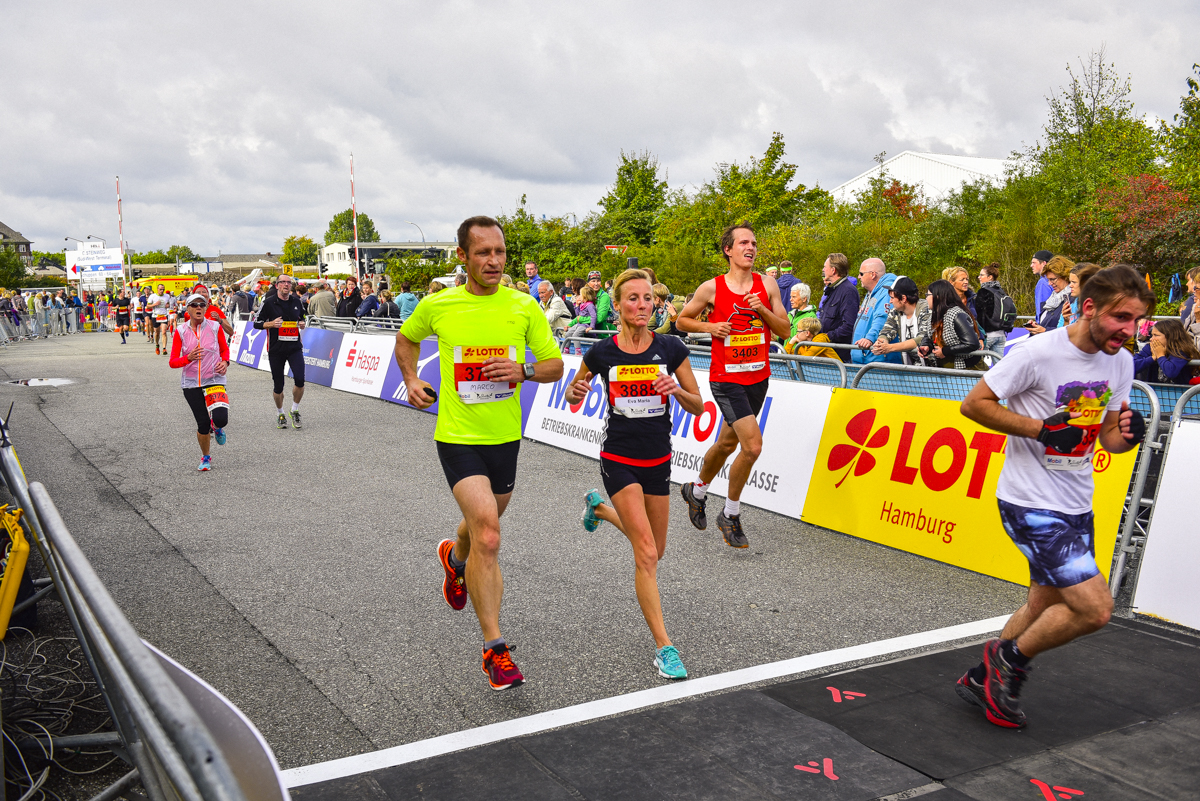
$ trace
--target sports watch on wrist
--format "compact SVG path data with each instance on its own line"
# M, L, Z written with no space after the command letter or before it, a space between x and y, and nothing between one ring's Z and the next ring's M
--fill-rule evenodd
M523 364L524 380L530 380L534 377L535 367L534 363L528 362Z

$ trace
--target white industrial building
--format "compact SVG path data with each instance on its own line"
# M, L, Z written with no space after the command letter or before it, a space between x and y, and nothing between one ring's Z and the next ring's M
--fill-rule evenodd
M999 185L1003 183L1009 160L1001 159L904 151L833 189L831 193L837 202L849 202L854 200L856 194L866 191L872 178L884 171L889 177L920 189L927 202L936 204L965 184L983 180Z

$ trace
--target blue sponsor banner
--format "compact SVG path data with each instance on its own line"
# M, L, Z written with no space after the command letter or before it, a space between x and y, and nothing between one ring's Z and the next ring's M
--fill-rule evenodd
M255 329L252 322L247 322L240 342L236 360L238 364L257 369L267 338L267 331L260 329Z
M422 341L418 364L418 377L432 386L440 398L442 391L439 352L437 338L429 338ZM407 389L403 381L399 367L394 358L390 360L381 395L384 400L414 408L407 400ZM521 385L522 432L528 420L534 402L538 384L524 381ZM427 411L437 415L439 403L435 403ZM525 359L532 361L535 357L527 350Z
M318 328L306 327L301 334L305 367L305 381L325 386L331 386L343 334L342 332ZM291 376L290 364L287 368L287 374Z

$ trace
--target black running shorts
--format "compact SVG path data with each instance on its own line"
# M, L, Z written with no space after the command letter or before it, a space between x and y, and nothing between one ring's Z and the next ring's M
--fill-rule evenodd
M725 382L711 382L710 387L713 397L723 416L726 423L730 425L745 417L757 417L763 406L768 390L769 379L765 379L760 382L748 385Z
M618 492L632 484L639 484L644 495L665 496L670 495L671 459L654 466L636 466L616 461L602 456L600 461L603 486L610 499Z
M294 386L302 388L305 384L305 363L303 357L303 349L299 348L289 353L279 353L275 350L268 350L268 359L274 384L274 394L283 394L285 374L285 365L290 364L293 374Z
M511 442L491 445L469 445L436 441L436 446L439 459L447 480L452 490L463 479L478 475L486 476L490 479L493 495L506 495L514 490L520 439Z

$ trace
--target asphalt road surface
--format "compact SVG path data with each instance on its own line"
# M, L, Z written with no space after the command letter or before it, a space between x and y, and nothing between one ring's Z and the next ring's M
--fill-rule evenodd
M269 374L231 365L229 443L213 449L213 471L199 474L193 420L180 391L179 375L136 333L125 346L115 334L85 334L13 345L0 351L0 380L61 376L75 382L58 388L0 384L0 403L16 402L10 427L28 478L45 483L76 538L139 633L231 698L260 727L285 769L382 748L662 684L651 666L654 645L635 601L630 546L610 525L588 535L579 523L583 493L600 484L597 462L528 440L522 444L517 489L502 523L505 590L501 626L528 683L515 690L493 693L480 670L481 636L470 606L456 613L443 602L436 547L460 519L433 449L434 416L310 384L303 402L304 430L276 430ZM751 549L730 550L715 530L696 532L676 494L666 556L658 572L667 627L691 674L701 676L1004 614L1021 605L1022 588L748 507L742 513Z

